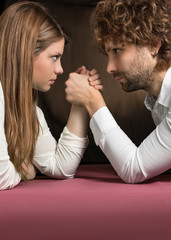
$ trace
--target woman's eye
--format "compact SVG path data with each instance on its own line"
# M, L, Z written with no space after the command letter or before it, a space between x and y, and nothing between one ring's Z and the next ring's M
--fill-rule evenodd
M58 57L57 54L56 56L52 56L52 59L55 61L57 61Z

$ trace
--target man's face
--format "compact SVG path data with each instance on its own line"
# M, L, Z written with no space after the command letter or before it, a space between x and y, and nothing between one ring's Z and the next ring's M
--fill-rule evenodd
M108 56L108 60L107 71L112 74L113 74L114 78L121 84L123 89L127 92L135 91L136 90L143 89L147 91L150 91L153 87L154 83L154 79L153 75L156 62L152 56L150 51L148 47L137 47L136 45L132 44L118 44L116 45L109 43L105 45L106 52Z

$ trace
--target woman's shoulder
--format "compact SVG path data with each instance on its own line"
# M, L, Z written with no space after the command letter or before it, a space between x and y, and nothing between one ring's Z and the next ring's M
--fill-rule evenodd
M2 85L0 80L0 94L2 90Z
M44 118L44 116L43 112L39 106L36 106L37 114L39 121L43 118Z
M0 101L4 103L4 98L2 86L1 81L0 82Z
M40 107L37 106L36 108L37 112L38 119L41 126L45 126L44 125L46 121L44 115L44 114Z

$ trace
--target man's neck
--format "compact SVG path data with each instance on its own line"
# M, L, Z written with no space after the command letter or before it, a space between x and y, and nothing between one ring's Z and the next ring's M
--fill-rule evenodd
M166 73L167 71L168 70L164 70L160 71L155 71L154 74L154 79L155 79L153 87L151 90L152 91L149 91L150 94L156 97L158 97L158 96L160 92L161 87Z

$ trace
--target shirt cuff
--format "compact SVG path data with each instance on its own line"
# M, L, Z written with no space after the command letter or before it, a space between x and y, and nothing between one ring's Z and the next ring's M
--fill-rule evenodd
M90 121L90 127L94 136L94 138L96 145L98 145L102 137L103 139L104 134L110 130L112 128L116 126L117 126L117 124L115 120L109 110L106 106L103 107L99 109L99 110L95 112Z

